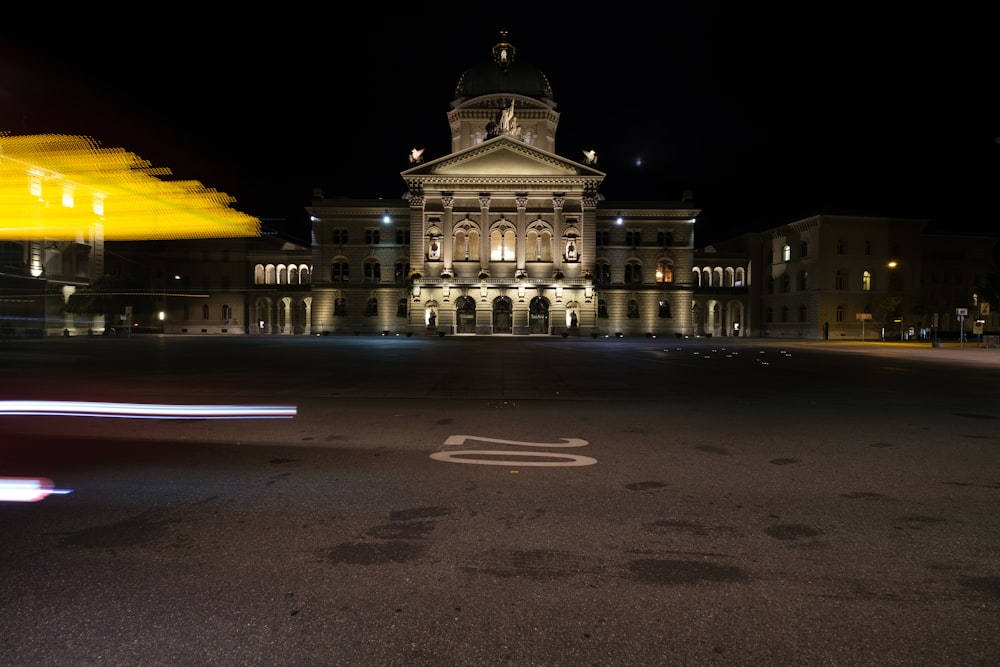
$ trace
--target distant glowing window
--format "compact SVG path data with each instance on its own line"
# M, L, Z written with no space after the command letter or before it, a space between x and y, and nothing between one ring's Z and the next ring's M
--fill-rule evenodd
M64 186L62 192L62 206L69 208L74 208L74 189L68 186Z
M787 244L783 246L782 253L782 261L786 262L790 261L790 246Z
M657 266L656 271L656 283L673 283L673 270L669 263L665 261L661 261Z
M865 291L869 291L872 289L871 278L871 273L867 270L863 272L862 279L862 289Z
M105 211L104 202L104 196L101 194L94 194L92 202L92 209L94 214L99 216L103 216Z

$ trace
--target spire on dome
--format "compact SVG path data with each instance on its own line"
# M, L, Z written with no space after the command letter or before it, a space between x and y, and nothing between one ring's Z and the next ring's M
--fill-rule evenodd
M493 50L493 57L494 61L502 70L506 71L510 65L514 60L515 50L514 46L507 41L508 32L505 30L500 30L500 42L494 45Z

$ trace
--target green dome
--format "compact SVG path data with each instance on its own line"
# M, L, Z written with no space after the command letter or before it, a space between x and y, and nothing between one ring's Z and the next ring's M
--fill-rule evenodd
M455 99L469 98L493 94L516 94L541 99L554 100L551 86L545 74L536 67L515 61L515 47L506 41L506 32L501 32L501 41L493 46L493 61L472 66L462 74L455 88Z

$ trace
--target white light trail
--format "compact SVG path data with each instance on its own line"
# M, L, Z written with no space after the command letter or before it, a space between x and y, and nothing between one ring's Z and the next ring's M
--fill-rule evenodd
M0 415L21 416L36 416L40 415L158 419L191 419L290 418L298 414L295 406L194 405L137 404L125 403L64 401L13 400L15 401L0 401Z

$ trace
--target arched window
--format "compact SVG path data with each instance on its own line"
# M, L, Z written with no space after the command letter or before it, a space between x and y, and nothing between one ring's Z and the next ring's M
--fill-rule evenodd
M530 226L527 231L526 242L526 261L552 261L552 251L551 247L552 239L552 232L546 223L539 221Z
M410 272L410 265L408 261L401 259L396 262L394 269L394 283L400 284L405 282Z
M209 305L205 304L203 305L202 306L202 319L205 320L209 320L210 318L210 312Z
M668 260L661 260L657 265L655 278L657 283L673 283L673 269Z
M374 283L380 282L381 278L380 271L380 264L378 260L373 258L368 258L364 264L364 274L363 279L365 282Z
M369 316L376 315L378 314L378 303L376 297L370 297L367 302L365 314Z
M515 230L507 225L503 225L492 230L490 234L490 261L513 261L515 258L516 246L516 237Z
M641 265L636 261L629 261L625 267L625 284L640 284L642 281L642 274Z
M840 270L836 270L834 278L835 278L835 289L840 290L845 289L845 285L844 272Z
M785 244L782 249L782 261L786 262L790 261L790 246L787 244Z
M870 291L872 288L872 277L869 271L865 270L862 275L862 289L865 291Z
M340 258L333 261L331 265L331 282L349 282L349 265L345 259Z
M453 258L454 261L479 261L479 230L470 222L465 222L456 228L454 237Z
M254 268L254 284L259 285L264 284L265 279L264 268L262 264L257 264Z
M272 264L268 264L265 268L265 284L276 284L276 267Z
M600 260L595 267L595 283L599 285L610 285L612 280L611 273L611 265L605 260Z

